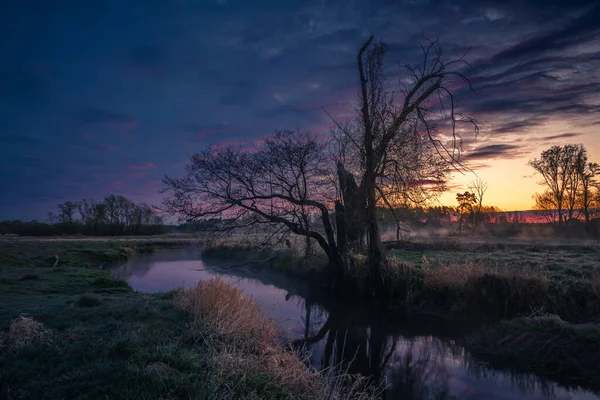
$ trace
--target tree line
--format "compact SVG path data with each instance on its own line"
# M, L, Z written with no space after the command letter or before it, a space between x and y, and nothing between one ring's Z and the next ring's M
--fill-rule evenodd
M546 188L542 193L535 193L533 197L535 202L534 208L550 223L555 224L560 230L569 231L576 225L583 221L587 230L591 229L594 223L594 219L600 218L600 183L597 179L600 175L600 164L589 161L587 150L583 145L568 144L561 146L554 146L542 152L539 158L531 159L528 164L542 177L540 184Z
M118 235L147 235L160 234L166 232L163 219L154 208L144 203L137 203L123 196L111 194L100 201L92 199L84 199L77 201L66 201L58 205L56 212L52 211L47 214L48 218L46 222L33 221L25 222L19 220L13 221L0 221L0 233L5 234L15 234L23 236L47 236L69 234L95 235L99 236Z

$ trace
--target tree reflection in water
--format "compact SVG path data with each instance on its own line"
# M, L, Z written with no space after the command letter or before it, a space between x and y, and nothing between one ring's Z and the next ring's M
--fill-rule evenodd
M398 335L391 335L388 327L382 319L375 316L365 318L365 313L354 312L341 308L332 308L326 311L321 307L304 300L305 315L303 319L304 327L304 336L291 343L303 356L312 353L313 366L324 368L335 368L344 370L351 374L359 374L369 377L371 383L386 388L384 398L389 399L400 398L409 400L414 399L448 399L448 374L442 361L447 345L436 339L428 338L424 344L422 339L407 340ZM318 325L314 324L316 319L322 322Z
M318 368L333 368L368 377L371 383L385 388L383 399L426 400L444 400L464 398L476 398L488 381L497 382L508 391L518 389L527 398L527 393L537 392L545 398L553 398L556 385L545 383L536 376L492 369L487 365L472 359L466 351L453 340L442 336L432 336L431 329L425 328L424 333L406 323L392 323L381 315L348 308L346 304L327 304L327 310L322 306L295 296L291 296L305 309L302 337L292 341L292 346L302 354L310 357L312 365ZM481 388L476 381L474 386L470 388L469 383L460 381L461 374L469 374L476 380L481 380Z

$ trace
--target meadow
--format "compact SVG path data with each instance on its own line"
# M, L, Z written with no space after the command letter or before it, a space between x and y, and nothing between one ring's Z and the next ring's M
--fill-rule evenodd
M147 240L129 239L73 240L51 239L32 240L11 238L0 241L0 397L8 399L52 398L97 399L101 398L146 399L281 399L344 398L365 399L374 398L373 393L361 391L361 379L349 376L319 373L307 367L297 355L281 347L272 324L257 313L258 306L236 289L217 281L203 282L194 289L150 295L133 292L126 282L112 278L101 266L114 262L122 262L137 252L192 245L193 239L167 238ZM59 256L59 263L54 267L55 255Z

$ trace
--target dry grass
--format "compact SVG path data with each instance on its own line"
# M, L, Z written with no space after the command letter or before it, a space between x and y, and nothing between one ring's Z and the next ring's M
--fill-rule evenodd
M440 266L433 266L426 257L423 257L424 285L434 288L448 287L456 289L464 287L470 280L478 278L484 275L487 269L484 264L471 262L458 264L448 264Z
M259 305L240 291L217 278L209 281L200 281L195 289L181 290L176 298L177 305L190 312L200 321L207 322L214 327L218 334L229 344L224 347L212 345L211 338L202 338L212 348L214 353L212 358L216 364L216 377L223 391L236 394L236 386L243 385L253 375L267 376L278 388L296 393L298 399L375 399L376 395L373 390L366 392L359 390L363 380L357 377L341 376L330 373L326 375L306 366L305 362L294 352L283 349L279 342L274 322L263 318Z
M21 316L10 324L8 334L6 340L7 344L18 347L28 345L35 342L49 340L51 336L51 332L41 323L30 317Z
M471 262L451 263L433 266L431 262L425 257L423 257L423 268L425 285L434 288L444 287L457 288L463 288L472 282L486 276L492 276L510 280L513 285L519 282L524 282L529 283L532 279L542 283L547 287L550 282L547 276L541 268L534 269L514 268L507 266L491 266L482 262ZM519 290L518 286L512 289Z
M447 296L446 303L451 305L452 312L475 312L478 308L494 315L502 317L521 314L530 310L531 306L541 307L553 305L550 288L551 283L542 269L535 269L512 268L508 266L492 266L479 262L466 262L432 266L428 261L424 259L423 268L424 289L431 296L436 293L443 293Z
M216 328L217 332L225 337L243 340L251 340L272 341L276 336L275 326L262 318L260 306L249 297L245 296L240 289L234 287L217 278L209 281L200 281L196 287L192 289L181 291L178 300L180 306L190 312L198 318L209 321Z

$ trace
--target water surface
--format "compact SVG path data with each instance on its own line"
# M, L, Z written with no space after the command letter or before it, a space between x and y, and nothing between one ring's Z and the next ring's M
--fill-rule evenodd
M167 291L180 287L192 287L200 280L218 277L244 291L262 305L266 316L276 318L282 336L309 354L312 365L318 368L349 364L350 373L360 373L386 385L385 399L424 400L460 399L469 400L481 399L498 400L544 399L569 400L600 400L600 396L584 389L568 388L532 375L494 369L484 362L476 360L456 342L466 328L460 324L439 319L383 315L360 305L343 303L327 293L314 289L305 284L268 271L254 271L246 267L238 267L243 263L201 260L200 251L185 250L163 252L135 257L123 265L109 269L112 274L127 281L135 290L147 293Z

